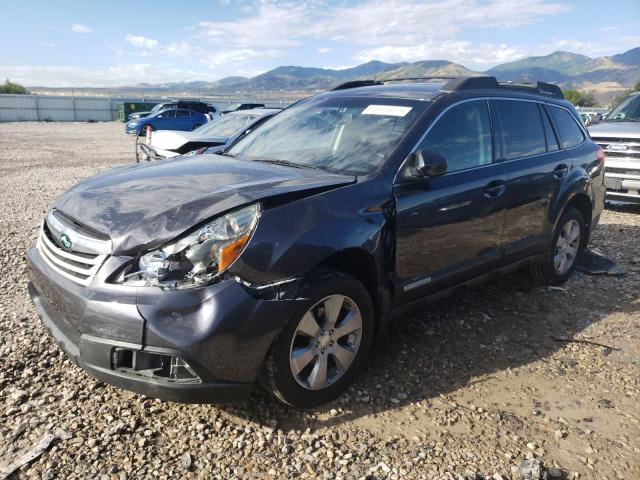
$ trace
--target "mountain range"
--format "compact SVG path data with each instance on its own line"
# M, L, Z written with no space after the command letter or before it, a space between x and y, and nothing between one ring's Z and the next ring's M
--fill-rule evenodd
M628 88L640 81L640 46L624 53L607 57L592 57L564 51L557 51L545 56L534 56L502 64L483 72L475 71L453 62L442 60L431 60L414 62L388 63L374 60L351 68L341 69L318 68L294 66L281 66L251 78L235 76L212 82L184 82L149 86L145 84L143 88L151 87L174 90L223 93L243 93L308 91L325 90L343 82L360 79L387 79L432 76L459 76L494 75L500 80L511 81L545 81L559 84L564 88L589 88L598 84L611 83L621 88Z

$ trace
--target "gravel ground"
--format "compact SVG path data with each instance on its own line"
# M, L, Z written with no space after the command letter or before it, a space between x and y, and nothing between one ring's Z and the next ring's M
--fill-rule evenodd
M375 354L352 388L333 403L305 412L281 406L257 388L250 403L235 406L183 405L158 401L122 391L93 380L64 357L41 326L26 293L25 251L33 243L46 208L61 191L88 175L133 161L133 142L121 124L0 123L0 242L0 466L5 466L35 446L47 431L58 436L44 454L13 475L22 478L328 478L520 479L523 459L540 459L550 478L640 479L640 251L640 208L607 209L591 241L627 270L623 278L576 275L559 291L537 286L524 271L432 305L393 325L375 347Z

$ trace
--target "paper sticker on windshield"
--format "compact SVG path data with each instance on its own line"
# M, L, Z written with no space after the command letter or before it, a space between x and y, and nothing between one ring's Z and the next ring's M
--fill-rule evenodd
M404 117L413 107L400 106L388 105L368 105L361 114L366 115L374 115L389 116Z

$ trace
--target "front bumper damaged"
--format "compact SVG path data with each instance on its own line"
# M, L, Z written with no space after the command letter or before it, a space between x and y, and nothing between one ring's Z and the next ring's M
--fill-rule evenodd
M112 284L106 281L107 273L99 273L88 286L79 285L59 275L44 261L35 248L28 252L30 274L29 293L43 324L68 357L88 373L101 381L154 398L187 403L213 403L245 400L250 395L271 343L283 325L296 312L298 300L267 295L233 278L198 289L168 291L155 287L131 287ZM112 272L124 260L111 256L100 271Z

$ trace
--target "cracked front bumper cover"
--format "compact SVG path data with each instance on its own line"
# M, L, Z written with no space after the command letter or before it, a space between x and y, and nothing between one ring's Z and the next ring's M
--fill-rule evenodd
M138 288L106 284L98 277L85 288L57 275L40 257L36 249L28 251L30 271L29 293L43 324L68 357L91 375L107 383L151 397L186 403L213 403L245 400L250 394L272 341L296 308L296 300L271 300L256 296L245 286L232 279L199 289L168 291L153 287ZM115 352L122 349L149 352L180 358L192 368L199 380L185 382L139 374L121 369L114 364Z

